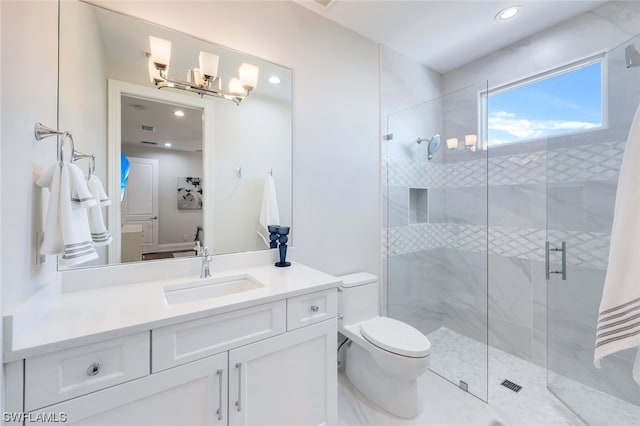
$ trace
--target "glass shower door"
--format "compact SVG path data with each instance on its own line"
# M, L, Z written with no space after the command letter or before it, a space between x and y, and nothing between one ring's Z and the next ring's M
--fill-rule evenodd
M609 243L619 171L632 119L640 99L640 68L626 68L624 48L633 42L640 49L640 36L609 52L604 58L605 70L603 82L606 96L605 121L602 129L564 137L548 138L547 143L547 261L547 388L589 425L640 425L640 386L633 381L631 374L635 351L625 351L609 356L603 361L601 370L593 366L598 311L608 265Z
M388 116L385 171L387 184L384 189L387 203L386 224L387 285L386 290L388 316L405 322L418 329L430 339L432 346L430 370L487 402L488 353L487 282L487 153L482 144L481 129L485 128L478 123L479 93L486 89L486 84L472 86Z

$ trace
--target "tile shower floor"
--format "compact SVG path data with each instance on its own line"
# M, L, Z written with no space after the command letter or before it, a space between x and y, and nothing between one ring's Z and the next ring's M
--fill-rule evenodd
M489 384L488 389L489 405L430 371L419 379L418 387L423 409L417 419L407 420L396 417L375 406L356 390L343 373L339 374L339 426L436 425L491 425L537 426L546 425L580 425L585 424L546 389L546 369L493 348L489 349ZM445 328L441 328L428 335L432 343L431 369L456 378L464 378L472 391L487 392L485 383L487 359L484 345ZM640 408L565 378L562 380L563 394L576 395L572 405L580 404L580 413L593 425L635 425L640 417ZM506 378L521 385L523 388L518 394L499 385Z

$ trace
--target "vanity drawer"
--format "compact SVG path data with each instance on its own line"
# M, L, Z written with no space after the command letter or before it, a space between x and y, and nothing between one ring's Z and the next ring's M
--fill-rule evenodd
M173 367L193 361L240 346L286 332L286 301L282 301L260 305L223 314L173 325L152 330L152 369L154 373Z
M150 374L150 340L148 331L141 333L30 358L25 360L25 409L29 411L138 378Z
M329 319L337 316L337 289L333 288L327 290L311 293L287 299L287 329L288 331Z

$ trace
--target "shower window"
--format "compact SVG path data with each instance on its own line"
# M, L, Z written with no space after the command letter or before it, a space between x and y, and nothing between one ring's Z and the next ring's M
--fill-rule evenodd
M489 90L480 94L481 105L485 105L481 122L488 123L484 135L489 146L526 141L599 129L604 127L604 105L603 64L604 54L584 60L506 85Z

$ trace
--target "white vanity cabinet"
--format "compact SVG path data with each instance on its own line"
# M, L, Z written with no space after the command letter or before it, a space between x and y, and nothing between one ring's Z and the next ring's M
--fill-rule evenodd
M174 426L181 425L198 426L227 424L227 353L223 353L194 362L76 398L32 412L24 424L29 425L43 424L41 420L49 415L65 415L65 423L81 426Z
M64 415L67 425L123 425L300 426L337 425L336 306L337 289L331 288L193 320L176 323L134 335L60 351L26 359L24 365L25 388L23 406L30 414L24 424L35 424L52 415ZM92 374L85 364L92 365L94 358L101 367L96 379L88 380L79 377ZM48 389L38 389L38 377L50 377Z
M336 320L335 318L229 351L229 426L286 426L337 425L337 401Z

